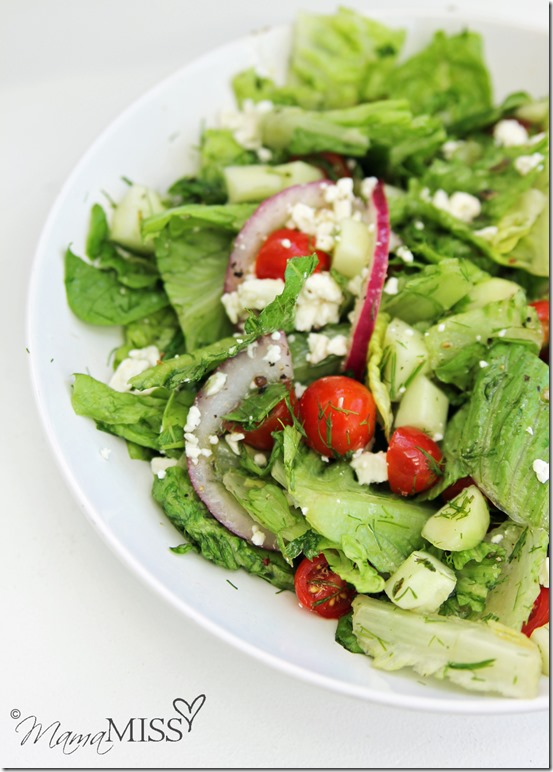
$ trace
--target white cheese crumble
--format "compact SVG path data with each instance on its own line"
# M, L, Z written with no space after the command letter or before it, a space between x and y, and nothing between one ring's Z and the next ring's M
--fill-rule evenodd
M209 435L208 440L211 445L217 445L219 442L219 437L216 435Z
M253 459L255 464L260 467L263 467L267 465L267 458L265 454L261 453L256 453Z
M543 460L539 459L535 459L532 466L537 478L540 483L544 484L549 481L549 463Z
M251 539L252 543L256 546L262 546L265 540L265 535L255 523L252 527L252 535Z
M189 410L186 423L184 427L184 433L190 433L194 432L196 428L200 425L201 419L201 413L199 409L196 405L192 405Z
M534 434L533 428L530 426L529 426L525 429L526 433L527 433L533 436Z
M488 362L484 360L480 360L479 363L480 368L485 368L489 366L489 364Z
M317 364L331 355L340 356L344 356L347 352L347 337L344 335L337 335L330 339L326 334L315 333L309 333L308 340L309 352L305 359L312 364Z
M272 111L274 105L268 100L262 100L256 103L249 99L244 99L241 110L227 109L221 112L219 118L220 127L231 131L236 142L246 149L256 151L260 161L265 162L271 160L272 156L271 150L262 146L262 130L263 116Z
M267 361L270 365L274 365L281 359L282 353L281 347L275 344L269 346L267 352L263 358L263 361Z
M296 329L300 331L307 331L319 328L331 323L337 323L339 319L339 311L343 298L340 288L329 272L319 272L308 277L301 291L296 305L295 322Z
M500 121L495 125L493 133L495 142L498 146L511 147L527 144L529 139L527 129L515 119L505 119Z
M365 200L369 200L373 193L378 181L376 177L367 177L362 180L360 188L361 194Z
M396 249L395 254L406 263L411 263L415 260L413 254L409 248L404 245L401 245Z
M164 479L166 475L166 470L171 467L177 465L177 460L175 459L164 457L153 457L150 462L150 466L152 473L160 479Z
M223 294L221 300L230 321L235 324L244 316L246 309L257 310L262 310L278 296L281 294L284 288L284 282L279 279L261 279L249 277L241 283L234 292Z
M432 201L434 206L449 213L449 214L466 223L470 223L480 214L481 208L480 201L474 196L465 192L457 191L449 196L444 190L440 189L435 192Z
M212 396L220 392L225 385L228 377L226 373L219 372L215 372L210 376L206 382L204 390L206 396Z
M240 455L239 442L243 440L245 437L244 433L234 432L225 435L225 440L232 451L236 455Z
M458 140L448 140L442 145L441 150L443 155L446 160L451 160L458 149L462 146L463 142Z
M307 388L307 386L298 382L297 381L294 385L294 389L296 397L300 399Z
M107 461L112 453L111 449L105 447L100 450L100 454L103 459Z
M522 155L515 159L514 164L515 168L520 175L524 176L540 166L544 160L544 156L540 153L534 153L530 155Z
M499 533L490 538L491 543L496 544L500 543L504 538L504 534Z
M128 356L118 366L114 372L108 385L113 389L120 392L130 392L132 389L128 381L133 377L140 374L149 368L155 366L160 359L161 355L157 347L152 345L139 349L133 349L129 351Z
M390 277L386 282L383 288L383 292L389 295L393 295L397 294L399 289L398 282L398 277Z
M191 432L185 432L184 436L185 440L185 453L186 457L191 459L194 464L197 464L200 456L210 457L213 452L209 449L200 448L197 436Z
M376 453L367 452L363 452L352 459L350 463L356 474L360 484L368 484L381 483L388 480L388 470L386 456L386 452L381 451Z

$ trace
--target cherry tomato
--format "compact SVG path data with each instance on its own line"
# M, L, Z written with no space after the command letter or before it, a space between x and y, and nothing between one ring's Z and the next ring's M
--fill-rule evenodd
M257 450L272 450L274 443L274 439L272 433L283 429L284 427L293 425L293 417L290 412L286 399L283 399L276 405L262 422L254 430L246 431L241 424L229 422L225 422L224 427L227 431L244 433L244 442ZM289 398L292 409L297 416L298 410L298 402L294 390L290 386Z
M349 452L364 448L374 435L376 420L376 406L372 394L362 383L345 376L335 375L321 378L309 385L300 400L299 411L306 435L306 442L314 450L324 456L342 456Z
M287 262L290 258L309 255L316 253L319 261L314 272L330 269L331 258L326 252L315 248L315 237L293 229L282 228L275 231L269 235L261 247L256 257L255 270L257 278L264 279L284 279L285 270Z
M536 311L538 317L542 327L543 337L543 346L547 346L549 341L549 300L543 299L529 303Z
M300 156L296 156L293 160L302 160L321 169L327 179L334 181L344 177L352 177L352 172L347 163L346 159L341 155L337 153L329 151Z
M296 570L294 581L296 594L301 605L305 608L325 618L338 619L349 611L351 607L351 602L356 593L355 589L331 570L325 557L322 554L312 560L304 558Z
M548 623L549 621L549 588L541 587L540 592L534 604L528 620L523 626L521 631L529 637L534 630Z
M414 427L404 426L395 430L390 440L387 455L388 475L390 488L394 493L404 496L413 495L428 489L436 482L441 473L440 467L443 457L441 450L435 442L424 432Z
M447 502L456 497L461 491L470 486L475 484L474 480L470 476L461 478L451 485L442 491L441 496L443 500Z

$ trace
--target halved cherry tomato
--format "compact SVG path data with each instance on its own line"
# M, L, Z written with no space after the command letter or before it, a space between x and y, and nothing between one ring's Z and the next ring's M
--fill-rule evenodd
M547 346L549 342L549 300L543 299L529 303L536 311L537 315L542 327L543 337L543 346Z
M341 155L337 153L329 151L323 151L323 152L300 156L296 156L291 160L302 160L321 169L327 179L334 181L344 177L352 177L352 172L347 163L346 159Z
M441 473L442 453L438 445L424 432L414 427L404 426L395 430L390 440L387 455L388 475L390 488L394 493L404 496L413 495L428 489L436 482Z
M290 412L287 402L284 399L277 404L265 419L255 430L249 431L240 430L245 434L244 442L258 450L272 450L274 443L274 439L272 433L283 429L284 427L293 425L293 417ZM295 413L297 408L297 398L292 390L290 393L290 403Z
M312 560L304 558L296 570L294 581L296 594L301 605L307 609L325 618L338 619L349 611L351 607L351 602L356 593L355 589L331 570L325 557L322 554Z
M306 442L314 450L324 456L342 456L349 452L364 448L374 435L376 420L376 405L371 392L361 383L348 377L336 375L321 378L309 385L300 400L299 411L306 435Z
M539 595L534 603L534 605L528 620L523 626L521 631L529 637L534 630L548 623L549 621L549 588L541 586Z
M287 262L290 258L310 255L316 253L319 261L314 272L330 269L331 258L326 252L315 248L315 237L293 229L283 228L275 231L269 235L261 247L256 257L255 270L257 278L264 279L284 279L285 270Z

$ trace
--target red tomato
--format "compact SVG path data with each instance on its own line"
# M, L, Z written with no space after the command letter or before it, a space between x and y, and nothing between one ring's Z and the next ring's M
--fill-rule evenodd
M338 619L349 611L351 607L351 602L356 593L355 589L335 573L331 571L325 558L322 554L312 560L304 558L296 571L294 581L296 594L301 605L307 609L325 618Z
M528 620L523 626L521 631L529 637L534 630L548 623L549 621L549 588L541 587L540 592L535 602Z
M474 480L470 476L461 478L451 485L442 491L441 496L443 500L447 502L456 497L461 491L470 486L475 484Z
M439 447L427 434L414 427L403 426L395 430L390 440L387 452L387 459L389 483L391 489L394 493L404 496L413 495L428 489L435 483L440 475L440 466L443 456Z
M544 300L535 301L530 304L536 311L542 327L543 335L543 346L547 346L549 339L549 300L543 299Z
M290 258L310 255L315 252L319 261L314 272L330 269L331 257L325 252L315 248L315 237L293 229L282 228L275 231L269 235L261 247L256 257L255 270L256 276L261 279L284 279L285 270L287 262Z
M300 399L299 411L306 435L306 442L314 450L324 456L342 456L349 452L364 448L374 435L376 420L376 406L372 394L362 383L345 376L335 375L321 378L310 384Z
M250 431L246 431L239 425L234 424L228 427L233 431L238 431L244 434L244 442L257 450L272 450L274 443L274 439L271 433L282 430L286 426L293 425L293 418L288 407L287 401L284 399L277 404L264 420L256 429ZM297 412L297 399L292 388L290 391L290 403L295 413Z
M317 167L323 172L326 178L333 181L345 177L352 177L352 171L349 167L346 159L341 155L337 153L329 151L322 152L299 156L293 156L290 160L300 160Z

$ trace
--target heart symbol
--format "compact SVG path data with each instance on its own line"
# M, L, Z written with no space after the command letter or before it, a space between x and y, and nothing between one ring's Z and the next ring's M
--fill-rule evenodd
M192 728L192 722L206 701L205 695L201 694L194 699L191 704L182 698L177 698L173 700L173 709L182 716L188 724L188 732L190 732ZM184 707L186 708L186 712L184 712Z

